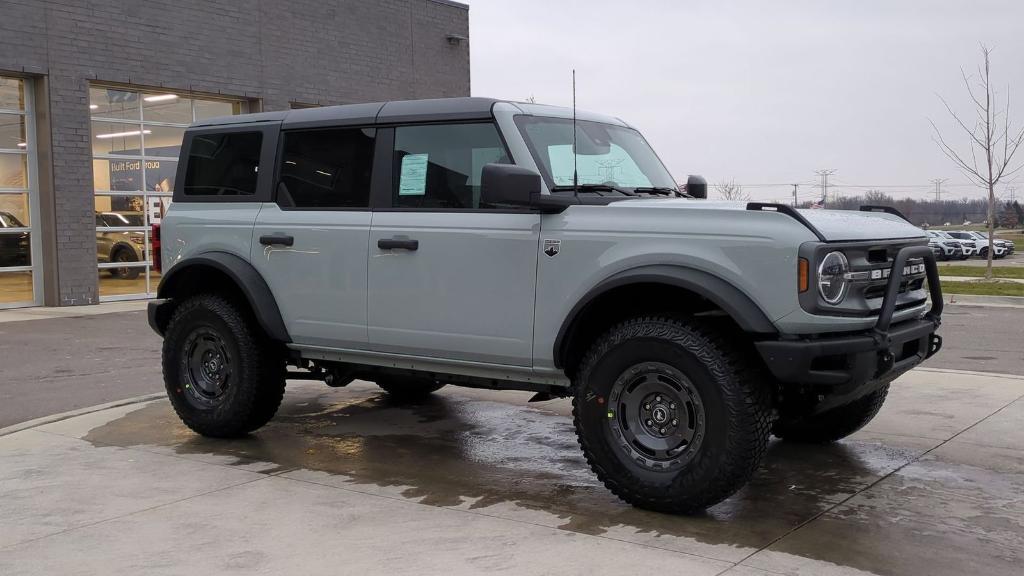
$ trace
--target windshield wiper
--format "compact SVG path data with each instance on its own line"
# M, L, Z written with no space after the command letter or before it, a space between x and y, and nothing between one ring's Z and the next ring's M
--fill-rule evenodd
M587 184L579 184L578 186L568 185L557 185L550 188L550 192L571 192L577 189L583 192L596 192L607 191L620 193L629 196L635 196L636 194L629 190L606 184L599 184L589 183Z
M677 189L668 187L635 187L632 192L639 193L659 194L661 195L674 196L682 194Z

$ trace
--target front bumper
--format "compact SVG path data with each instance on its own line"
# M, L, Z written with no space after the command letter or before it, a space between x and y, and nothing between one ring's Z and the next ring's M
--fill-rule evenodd
M941 338L935 332L939 325L938 319L921 318L897 324L884 334L872 331L829 337L763 341L755 343L771 373L781 382L838 387L855 386L884 377L890 373L903 373L934 354L941 348Z
M942 340L935 332L940 325L943 303L935 256L928 246L905 247L896 255L875 328L864 332L782 338L756 342L756 346L770 372L782 384L795 384L813 389L821 394L847 401L869 392L879 385L914 367L940 350ZM931 302L930 310L919 318L891 325L905 265L910 258L923 258L925 265Z

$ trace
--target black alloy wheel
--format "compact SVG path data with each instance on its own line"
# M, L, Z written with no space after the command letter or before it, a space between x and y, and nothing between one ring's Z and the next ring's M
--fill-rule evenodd
M622 373L614 383L608 397L609 431L622 450L630 459L651 470L662 470L686 464L700 448L704 433L704 409L699 392L685 375L670 365L659 362L644 362L632 366Z
M186 339L185 345L186 349L187 365L185 390L186 396L196 407L205 408L215 406L221 402L231 384L233 371L232 358L222 336L210 327L202 326L195 329Z

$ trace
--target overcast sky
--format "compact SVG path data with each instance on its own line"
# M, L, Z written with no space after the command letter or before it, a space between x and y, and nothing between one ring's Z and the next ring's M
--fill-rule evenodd
M949 197L981 196L939 151L932 141L929 117L961 143L936 94L942 94L955 109L970 112L959 69L973 73L980 60L979 42L993 46L993 80L1002 87L1009 86L1019 125L1024 122L1024 0L671 1L541 0L469 0L473 94L561 105L571 104L571 68L577 69L577 107L621 117L641 129L679 182L689 174L702 174L712 182L733 178L759 199L791 199L792 183L799 182L802 200L815 196L816 169L833 168L840 193L862 193L867 185L901 196L933 197L932 178L946 177ZM1017 177L1017 198L1024 196L1024 177Z

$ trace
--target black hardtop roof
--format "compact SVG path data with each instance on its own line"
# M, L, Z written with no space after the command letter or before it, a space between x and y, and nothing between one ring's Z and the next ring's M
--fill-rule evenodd
M192 126L201 127L266 122L280 122L283 128L298 128L322 125L356 125L443 121L480 120L491 119L493 106L503 100L475 97L450 98L363 103L216 117L195 122Z

